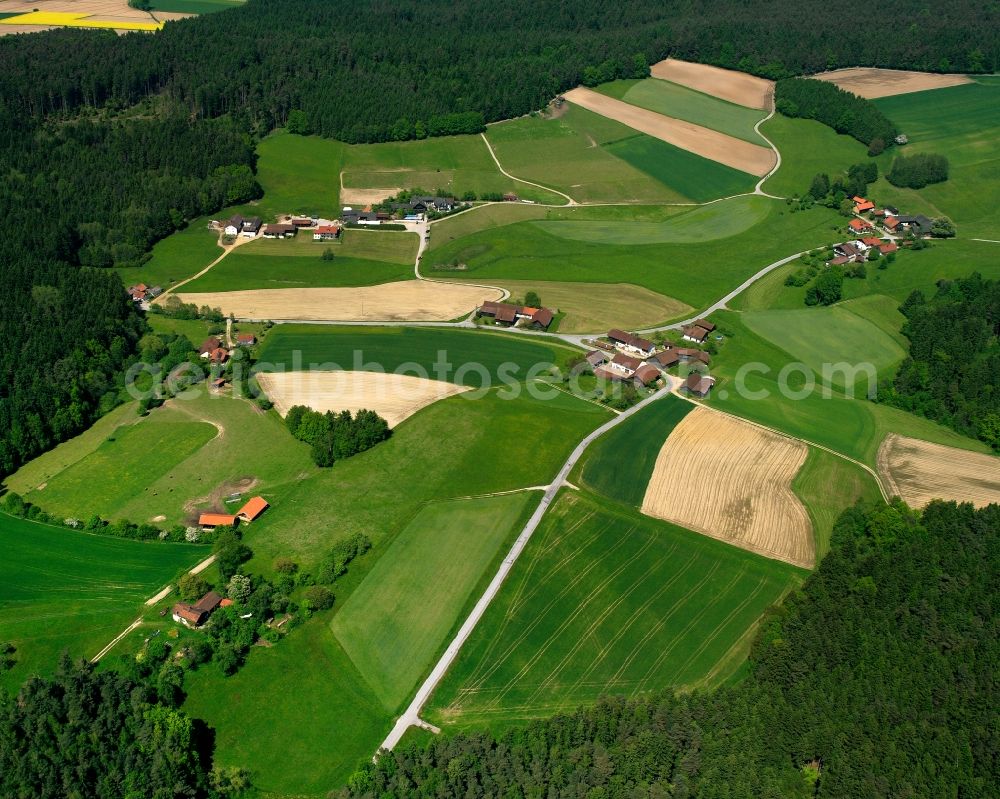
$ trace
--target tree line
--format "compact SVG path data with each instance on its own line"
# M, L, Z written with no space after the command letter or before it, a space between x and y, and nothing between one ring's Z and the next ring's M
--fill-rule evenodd
M966 435L980 439L1000 452L1000 282L984 279L977 273L967 278L940 281L934 295L929 299L915 290L899 308L906 318L902 331L909 341L909 354L900 367L890 387L880 393L880 400L944 424Z
M977 510L970 505L934 502L919 514L898 503L854 508L842 515L834 530L831 551L802 586L766 617L752 646L749 675L741 683L712 692L668 693L632 699L608 697L593 707L512 728L496 737L484 731L437 737L427 748L405 747L363 765L339 795L344 799L443 797L521 797L664 798L847 799L880 796L996 796L1000 790L994 665L1000 650L993 624L1000 607L995 575L1000 567L1000 505Z
M775 106L777 111L789 117L798 117L817 120L840 133L849 135L869 147L869 155L876 156L893 143L898 131L894 124L872 102L840 88L831 82L804 78L785 78L775 83Z

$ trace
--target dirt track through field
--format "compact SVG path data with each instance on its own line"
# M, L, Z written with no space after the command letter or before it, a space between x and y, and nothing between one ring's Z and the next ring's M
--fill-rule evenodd
M394 427L427 405L470 389L451 383L408 375L356 371L301 371L280 373L262 373L257 376L258 382L281 415L285 416L291 406L304 405L320 412L348 410L353 413L362 409L373 410L388 421L390 427Z
M970 502L979 508L991 503L1000 503L1000 457L968 451L901 436L890 433L882 443L877 458L878 471L887 482L891 493L898 495L912 507L922 507L935 498L960 502Z
M297 288L198 293L182 293L178 295L183 302L220 308L224 314L244 319L268 320L341 321L446 321L468 314L484 300L500 300L505 293L498 289L416 280L408 280L367 287L351 288Z
M703 157L759 177L767 174L776 164L776 156L772 150L692 123L659 114L598 93L584 87L578 87L564 94L566 99L581 107L621 123L631 128Z
M808 568L814 565L815 551L811 524L806 509L791 489L791 482L805 461L808 449L805 445L729 416L699 407L685 417L669 436L660 451L642 505L643 513L670 521L757 553Z
M671 59L667 59L651 66L652 77L673 82L712 96L737 104L753 108L765 110L770 109L770 98L775 84L771 81L744 73L707 65Z
M814 78L834 83L841 88L868 99L872 99L959 85L972 82L968 76L956 74L941 74L872 68L848 68L813 75Z

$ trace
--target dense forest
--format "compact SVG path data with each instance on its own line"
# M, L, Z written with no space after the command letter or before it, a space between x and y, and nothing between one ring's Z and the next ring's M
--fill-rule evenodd
M983 279L978 273L967 278L951 281L941 281L934 296L928 300L920 291L914 291L900 308L907 320L902 331L909 340L909 357L901 364L891 387L879 394L882 401L925 416L985 442L1000 452L1000 282Z
M919 515L900 505L851 509L838 520L830 552L804 586L765 622L753 646L748 679L713 693L669 694L634 700L610 698L590 708L511 730L497 738L485 733L465 733L437 739L426 749L404 748L360 769L341 795L351 799L378 797L568 797L594 799L726 798L791 799L813 797L987 797L1000 795L1000 773L996 768L1000 731L995 692L1000 598L995 577L1000 569L1000 506L982 509L936 502Z

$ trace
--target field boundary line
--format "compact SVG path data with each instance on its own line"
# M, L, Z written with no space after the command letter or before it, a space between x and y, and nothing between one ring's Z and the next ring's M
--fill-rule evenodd
M580 204L577 201L565 193L550 187L537 183L516 177L505 170L502 166L492 146L484 133L479 133L499 171L505 176L517 182L523 183L558 195L563 197L568 201L567 206L575 206ZM557 207L566 207L564 206L554 206Z

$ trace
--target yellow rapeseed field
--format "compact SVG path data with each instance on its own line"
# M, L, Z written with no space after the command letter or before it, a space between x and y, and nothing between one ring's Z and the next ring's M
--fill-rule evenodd
M162 27L162 23L156 22L143 22L120 20L100 20L92 19L88 14L64 12L55 12L37 11L0 19L0 24L11 25L31 25L102 28L122 30L132 30L153 31L158 30Z

